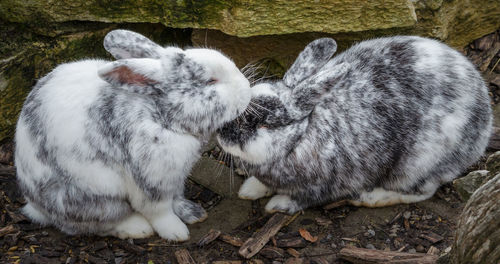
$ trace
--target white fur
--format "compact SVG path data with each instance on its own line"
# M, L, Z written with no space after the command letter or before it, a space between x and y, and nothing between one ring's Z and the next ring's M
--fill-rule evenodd
M124 220L116 225L107 235L112 235L124 239L131 238L135 239L144 238L148 237L154 234L154 230L146 219L141 215L137 213L134 213Z
M292 212L293 212L297 211L298 206L296 202L292 200L290 196L286 195L274 195L269 201L266 205L265 208L266 212L270 213L281 212L287 213L291 211Z
M402 203L413 203L425 200L431 197L434 193L434 191L420 195L412 194L405 194L397 192L391 191L386 190L382 188L374 188L372 191L368 192L365 191L361 193L359 198L356 200L351 200L350 203L356 206L376 207L380 207L392 205Z
M39 208L28 203L24 210L27 216L40 224L53 224L69 234L98 232L103 230L119 237L145 237L151 235L154 229L162 238L177 241L187 240L190 236L187 227L175 213L173 207L174 199L182 198L184 182L190 170L200 155L199 150L207 135L225 123L237 117L246 107L250 100L249 82L229 58L216 51L208 49L192 49L184 51L178 48L162 48L138 34L123 30L117 30L109 33L105 39L104 47L120 60L112 62L101 60L86 60L60 65L36 86L27 104L18 122L16 137L16 162L19 181L26 196L36 197L40 183L66 181L64 185L44 186L55 191L44 193L51 201L33 201ZM116 219L128 213L130 208L125 205L121 208L109 208L100 215L84 208L76 214L85 220L65 218L68 197L84 197L83 192L91 201L97 197L110 197L111 202L128 203L134 212L116 223ZM101 101L103 95L114 100L113 113L106 116L95 110L102 106L111 105ZM205 93L186 96L193 84L199 84ZM129 80L117 67L125 67L135 74ZM184 67L177 67L179 76L172 74L169 70L180 61ZM104 223L96 222L94 226L87 224L96 219L114 219ZM160 114L168 112L171 119L165 123ZM206 100L211 93L216 91L216 102ZM122 131L123 127L115 124L123 124L131 130ZM98 123L100 117L107 118L103 124ZM99 133L93 133L88 129L98 129ZM183 75L185 69L195 69ZM210 79L214 79L216 83L206 82ZM37 122L36 127L28 122ZM49 215L45 211L57 212ZM140 57L146 53L148 58ZM191 116L191 123L186 123Z
M256 177L253 176L249 178L245 180L245 181L240 188L238 194L239 198L244 199L251 200L255 200L264 197L269 196L272 194L272 190L259 181Z

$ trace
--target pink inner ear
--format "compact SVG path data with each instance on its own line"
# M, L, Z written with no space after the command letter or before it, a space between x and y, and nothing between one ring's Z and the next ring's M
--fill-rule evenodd
M127 84L139 86L144 86L159 83L156 81L148 78L143 75L134 72L129 68L125 66L121 66L108 73L109 76L115 79L120 83L125 84Z

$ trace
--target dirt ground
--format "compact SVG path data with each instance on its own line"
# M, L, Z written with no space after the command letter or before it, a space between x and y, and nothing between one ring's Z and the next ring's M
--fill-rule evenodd
M244 177L216 159L219 151L214 143L208 145L202 158L192 172L190 179L186 184L186 196L200 203L207 209L209 216L205 222L190 225L191 239L183 243L168 242L156 236L146 239L136 239L122 240L111 237L89 236L68 236L50 227L42 227L31 223L19 213L19 209L25 203L17 188L11 154L12 144L5 141L0 148L0 176L0 263L173 263L177 263L175 252L186 248L197 263L211 263L215 261L242 261L238 263L246 262L238 253L238 247L217 239L203 246L198 246L198 241L212 229L217 229L228 235L245 240L262 227L270 217L263 209L267 199L252 202L238 199L236 193ZM327 210L320 207L308 209L301 213L287 226L283 227L269 243L273 250L263 250L246 263L348 263L338 258L339 251L347 246L406 252L426 252L430 250L440 254L450 250L458 217L464 205L450 183L441 187L431 199L416 204L400 205L376 209L355 207L346 205ZM474 42L463 51L482 71L489 85L494 104L499 101L500 69L498 62L500 58L500 34L496 32ZM303 240L298 229L304 229L318 239L314 242ZM470 170L483 167L481 162Z

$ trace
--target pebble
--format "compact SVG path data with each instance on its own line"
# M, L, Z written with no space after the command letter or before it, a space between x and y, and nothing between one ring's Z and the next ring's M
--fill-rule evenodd
M337 249L337 245L335 243L331 243L331 245L330 246L335 249L336 247Z
M419 245L416 247L416 251L421 253L425 252L425 250L424 246L420 245Z
M412 248L408 250L408 253L416 253L416 249Z
M409 211L405 211L403 215L403 216L405 219L409 219L411 216L411 212Z
M375 237L375 231L373 229L369 229L367 232L369 235L373 237L374 235Z
M365 247L365 248L370 249L376 249L374 245L372 244L367 244Z

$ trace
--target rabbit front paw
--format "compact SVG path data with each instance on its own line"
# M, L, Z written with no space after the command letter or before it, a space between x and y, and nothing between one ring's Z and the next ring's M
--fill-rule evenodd
M254 200L265 197L269 196L272 194L272 190L266 186L255 177L253 176L245 180L245 181L240 188L238 193L238 197L241 199L250 200Z
M167 213L157 217L152 220L151 223L154 229L158 234L162 238L167 240L180 242L189 240L189 231L187 227L181 220L177 215L172 212L171 213Z
M266 204L265 208L266 212L270 213L281 212L289 214L292 214L302 209L298 204L296 201L292 200L290 196L286 195L276 195L271 198L271 200Z
M192 224L198 222L203 222L207 218L207 214L202 206L189 200L181 198L174 202L174 211L177 216L184 222L188 224Z

